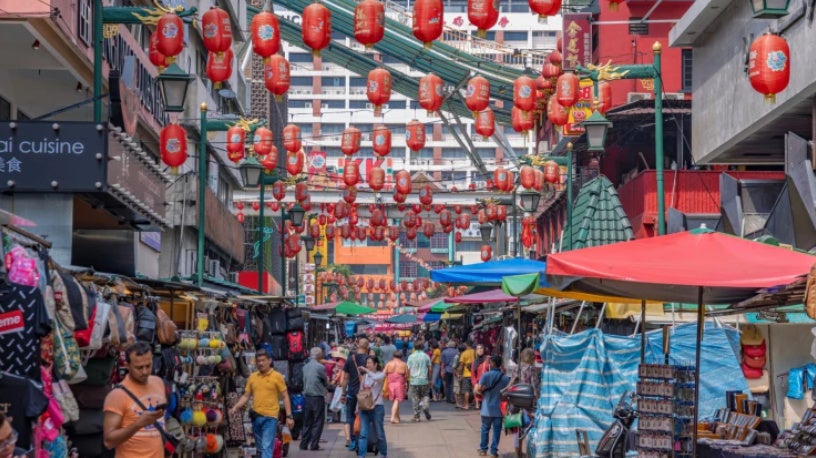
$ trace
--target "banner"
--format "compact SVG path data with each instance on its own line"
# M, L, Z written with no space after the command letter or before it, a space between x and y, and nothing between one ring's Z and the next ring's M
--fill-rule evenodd
M563 70L573 70L579 65L585 66L591 62L592 52L592 29L590 21L591 14L581 13L576 14L563 14L563 45L564 49L562 50L563 60L562 66Z

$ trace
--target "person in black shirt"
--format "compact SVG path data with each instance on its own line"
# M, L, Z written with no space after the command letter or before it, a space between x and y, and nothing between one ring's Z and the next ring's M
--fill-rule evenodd
M369 343L367 338L359 338L357 342L357 352L347 360L343 369L344 373L341 383L343 390L347 413L346 419L351 428L351 440L349 446L349 450L356 451L357 439L353 429L356 413L357 401L356 397L360 389L360 372L359 367L364 369L369 350Z

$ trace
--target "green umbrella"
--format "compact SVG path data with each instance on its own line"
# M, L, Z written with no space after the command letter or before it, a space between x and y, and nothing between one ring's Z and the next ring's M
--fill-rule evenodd
M540 273L534 273L530 274L526 274L509 276L502 277L502 291L506 294L518 297L526 295L531 293L538 287L540 279Z
M402 315L397 315L389 317L385 321L392 324L409 324L417 322L417 316L412 314L400 314Z
M356 315L371 314L376 312L376 309L368 307L352 302L348 301L344 301L335 308L335 312L338 314L352 315Z
M438 302L440 303L435 304L430 307L430 312L433 313L442 313L446 311L448 309L454 306L456 304L450 304L442 302Z

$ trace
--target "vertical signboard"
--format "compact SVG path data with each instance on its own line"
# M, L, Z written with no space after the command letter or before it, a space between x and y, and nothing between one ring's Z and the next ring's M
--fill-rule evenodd
M567 123L563 125L562 130L564 136L579 136L583 134L585 130L582 124L593 112L593 81L585 78L580 81L579 97L577 102L570 108Z
M591 62L592 52L592 30L590 21L591 15L584 13L578 13L576 14L565 14L563 17L563 62L562 66L564 70L573 70L579 65L585 66Z

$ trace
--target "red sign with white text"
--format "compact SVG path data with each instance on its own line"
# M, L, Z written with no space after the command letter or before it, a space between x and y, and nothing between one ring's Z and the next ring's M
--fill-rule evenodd
M0 335L11 333L23 332L25 326L25 322L23 314L21 310L16 310L6 313L0 314Z
M592 29L590 21L591 15L583 13L581 14L565 14L563 17L563 51L562 49L563 61L562 66L563 70L573 70L579 65L585 66L591 62L592 50Z

